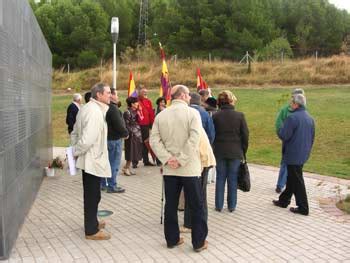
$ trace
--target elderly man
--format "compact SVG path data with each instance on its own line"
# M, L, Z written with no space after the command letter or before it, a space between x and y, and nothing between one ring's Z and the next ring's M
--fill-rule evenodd
M282 159L286 163L288 172L286 188L279 197L279 200L273 200L273 204L280 207L285 208L290 204L293 193L294 193L297 207L290 208L291 212L304 215L309 215L309 209L306 191L303 176L303 166L308 159L313 145L315 133L315 128L314 121L305 109L306 99L304 95L300 94L297 94L292 97L291 106L293 113L284 122L278 133L279 138L283 141Z
M276 118L275 125L277 135L284 122L287 118L289 115L293 113L293 109L291 107L290 103L288 103L282 107L278 113ZM281 193L282 189L285 187L287 179L287 167L285 163L284 163L282 158L280 165L279 175L275 191L277 192L275 193ZM291 95L292 97L297 94L303 94L305 97L304 90L302 89L298 88L293 90Z
M151 100L150 101L147 97L147 90L144 86L140 86L138 89L138 95L139 109L138 116L139 114L138 122L140 126L141 130L142 140L142 155L144 166L155 166L155 164L151 163L148 155L149 151L147 146L145 143L145 141L149 140L149 136L150 130L154 121L154 111ZM137 168L137 161L133 161L133 168Z
M81 94L77 93L73 94L73 102L68 106L67 111L66 119L66 123L68 126L68 133L70 134L73 130L74 125L76 121L76 117L80 108L80 106L82 102L82 98Z
M157 116L154 123L150 139L150 143L152 148L159 159L164 165L163 169L165 192L165 209L164 232L168 248L172 248L185 242L179 234L179 229L177 211L181 188L184 187L185 194L188 198L189 206L191 211L192 233L192 244L195 251L199 252L207 248L208 244L206 238L208 231L207 224L204 217L203 198L200 181L201 169L201 165L199 149L201 124L201 120L198 111L188 106L191 98L187 87L182 85L175 85L171 91L172 105L161 112Z
M71 134L71 143L73 147L74 156L77 158L76 167L82 169L84 200L84 219L85 235L86 239L97 240L105 240L110 239L110 235L100 230L106 226L104 222L98 222L97 215L98 207L101 197L100 185L101 181L101 177L111 177L111 170L108 157L107 140L107 124L105 118L109 107L111 96L111 91L109 86L103 83L97 83L91 90L92 97L89 102L79 112L73 132Z

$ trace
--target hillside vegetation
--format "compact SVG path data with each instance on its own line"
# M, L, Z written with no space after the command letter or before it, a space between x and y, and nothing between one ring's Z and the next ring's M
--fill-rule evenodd
M204 79L212 88L219 87L266 86L270 85L277 86L313 85L346 84L350 84L350 58L346 56L334 56L329 58L322 58L317 60L313 58L301 60L285 60L282 64L281 61L257 62L251 64L251 73L247 73L247 65L228 61L213 61L210 63L206 60L179 60L177 61L171 60L167 61L170 78L172 84L181 83L193 88L196 86L196 70L199 66ZM70 88L74 91L88 90L94 84L100 81L112 83L112 65L108 63L102 66L85 70L68 73L61 70L54 71L53 80L53 88L56 93ZM118 72L117 85L117 89L122 90L126 90L128 86L129 75L129 71L132 70L136 84L143 84L152 89L158 89L160 85L161 62L156 60L145 62L137 61L126 64L120 64L117 66Z

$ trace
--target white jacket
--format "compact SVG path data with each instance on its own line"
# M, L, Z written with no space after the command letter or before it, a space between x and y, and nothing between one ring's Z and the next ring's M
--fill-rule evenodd
M71 144L74 150L74 154L77 158L76 167L84 170L88 173L100 177L111 177L111 171L108 157L107 138L107 130L108 132L107 124L105 120L106 113L109 107L105 104L91 98L89 102L81 108L77 116L75 125L71 135Z

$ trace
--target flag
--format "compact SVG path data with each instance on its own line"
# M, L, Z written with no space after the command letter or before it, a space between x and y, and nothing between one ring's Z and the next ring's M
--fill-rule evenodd
M201 69L197 68L197 91L204 90L202 89L207 89L208 87L207 83L204 81L201 75L200 70Z
M160 87L159 94L160 97L164 97L166 100L168 106L170 103L171 96L170 95L171 91L171 87L169 79L169 75L167 66L165 58L165 54L163 49L161 43L159 43L160 49L160 53L162 61L162 66L161 83Z
M137 97L137 93L135 83L133 76L132 71L130 71L129 78L128 96L129 97Z

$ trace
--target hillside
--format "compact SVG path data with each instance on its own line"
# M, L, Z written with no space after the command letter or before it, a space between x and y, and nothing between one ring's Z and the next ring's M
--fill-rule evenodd
M199 66L203 77L210 87L214 87L271 86L319 85L350 84L350 58L346 56L334 56L329 58L320 58L316 61L315 57L302 60L285 60L282 64L281 61L252 63L251 68L251 73L247 73L247 65L229 61L212 61L211 63L203 60L178 60L175 64L174 60L167 61L170 79L173 84L180 83L184 84L192 88L196 86L196 70ZM103 65L103 66L75 72L68 74L62 70L55 70L53 76L53 89L56 94L69 88L76 91L87 90L95 83L100 81L112 83L112 66L110 62ZM126 64L119 64L117 67L117 89L124 90L128 88L129 71L132 70L136 84L143 84L152 89L158 89L160 84L161 62L155 61L149 62L137 62Z

